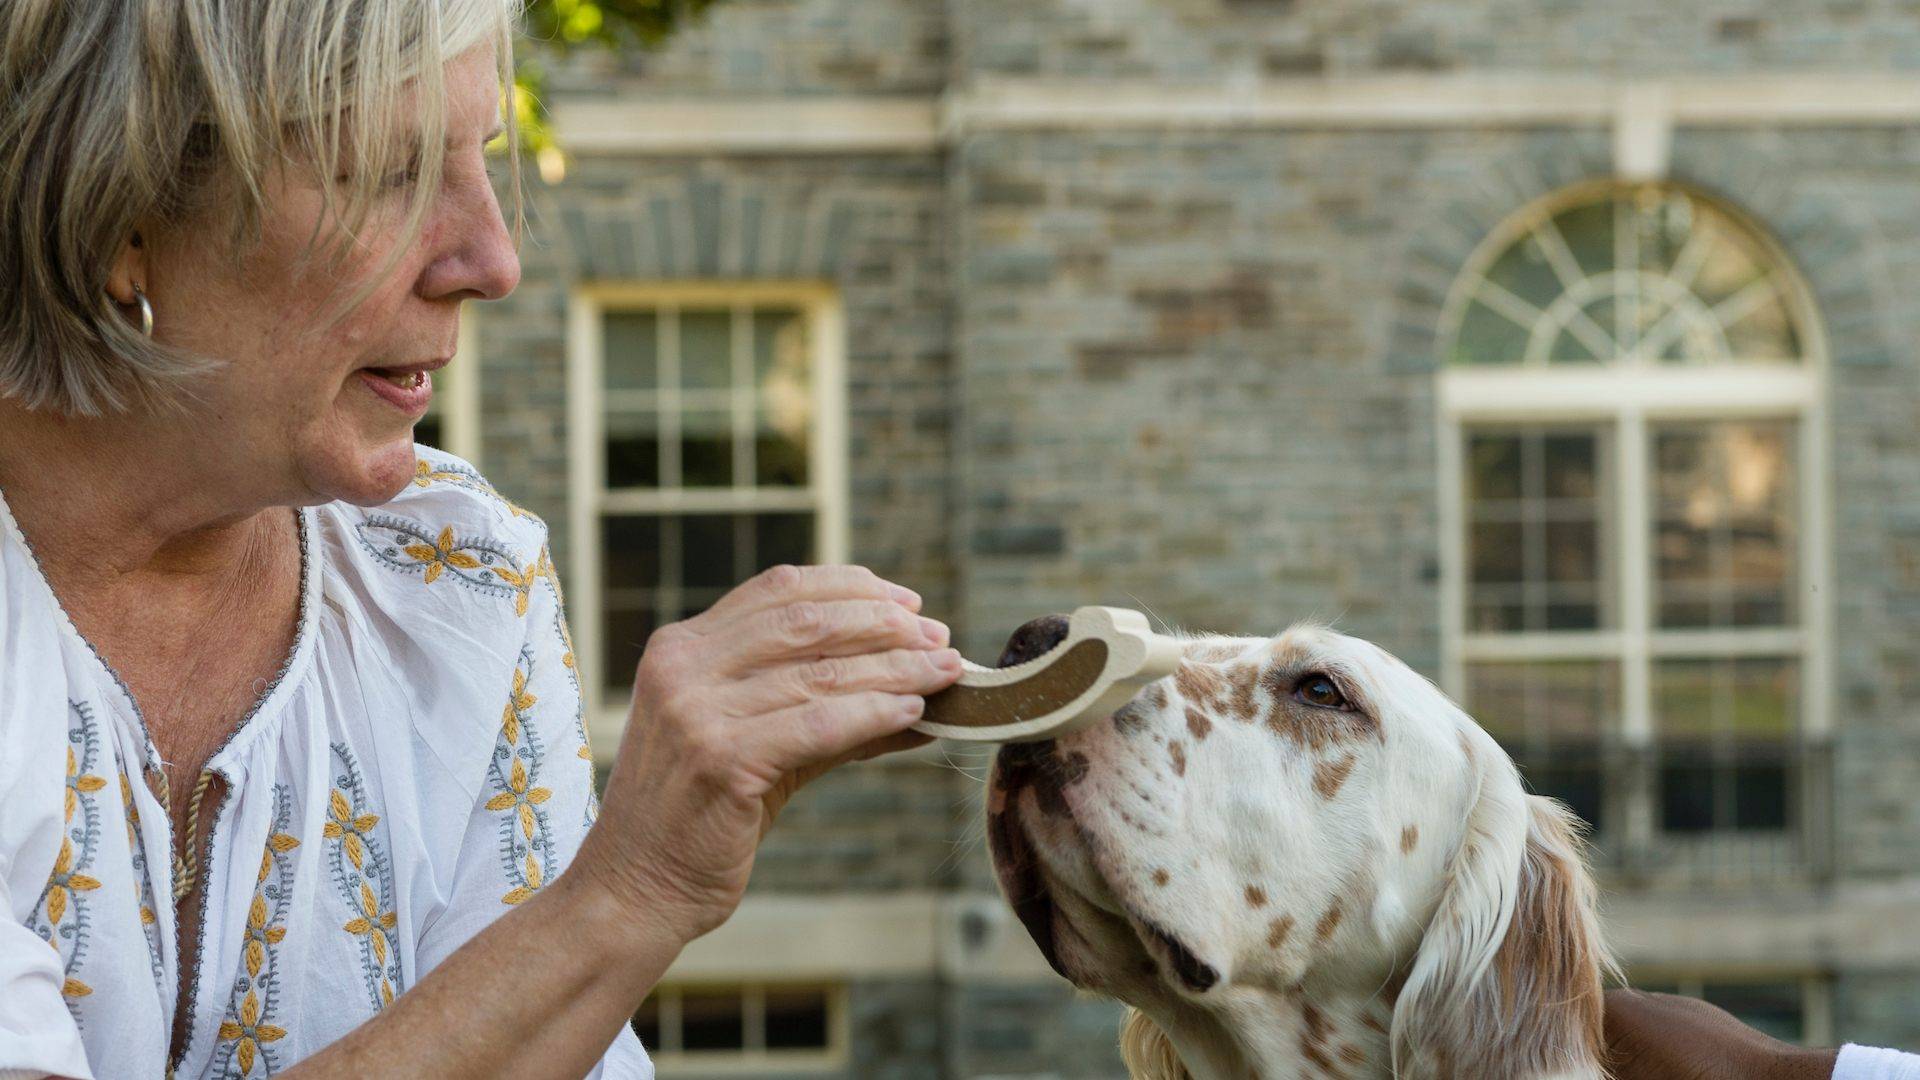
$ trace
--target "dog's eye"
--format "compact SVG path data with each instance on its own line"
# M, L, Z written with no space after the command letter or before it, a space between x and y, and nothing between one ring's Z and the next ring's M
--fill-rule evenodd
M1317 707L1335 709L1346 709L1351 706L1331 678L1321 673L1311 673L1300 679L1294 691L1295 697L1303 703Z

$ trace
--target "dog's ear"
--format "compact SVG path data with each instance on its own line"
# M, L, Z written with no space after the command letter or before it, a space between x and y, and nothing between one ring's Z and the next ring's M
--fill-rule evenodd
M1569 813L1554 800L1526 795L1511 761L1477 728L1465 743L1481 782L1444 894L1396 1002L1391 1035L1396 1075L1409 1080L1443 1080L1469 1072L1487 1080L1594 1080L1605 1077L1602 1013L1603 974L1614 970L1598 927L1595 886L1585 866L1579 831Z
M1120 1044L1123 1060L1131 1080L1192 1080L1191 1075L1180 1060L1170 1039L1161 1028L1138 1009L1128 1008L1121 1027Z

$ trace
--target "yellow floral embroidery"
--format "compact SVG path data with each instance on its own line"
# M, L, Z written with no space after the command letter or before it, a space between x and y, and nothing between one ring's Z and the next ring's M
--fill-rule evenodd
M513 763L508 790L487 801L486 808L493 811L515 810L519 819L524 837L530 841L534 836L535 818L533 807L545 803L551 796L551 791L543 787L529 788L527 773L523 762L517 759Z
M26 924L54 949L62 964L62 994L68 998L84 998L93 992L90 985L76 974L88 946L89 926L85 912L85 897L103 886L89 871L101 832L100 812L94 797L107 786L107 780L91 771L99 749L93 715L85 705L73 703L72 718L78 722L69 732L64 789L63 827L59 847L46 886Z
M67 750L67 781L65 797L65 817L68 822L72 820L81 794L91 794L104 788L106 784L105 778L95 775L77 775L78 771L77 760L73 749L70 745Z
M425 572L425 583L432 584L445 568L450 566L465 570L479 569L481 562L475 557L455 548L453 531L450 526L442 529L433 545L421 543L407 545L403 550L417 561L427 564Z
M462 469L437 467L425 459L416 459L416 470L413 482L416 486L425 488L436 482L446 483L487 494L502 503L513 515L521 517L535 517L531 513L514 504L477 473Z
M379 816L371 813L354 814L345 794L335 788L331 793L329 803L329 821L323 826L323 835L329 839L342 840L345 853L356 869L363 869L365 856L365 835L379 822Z
M242 1075L250 1073L260 1046L278 1041L286 1036L287 1032L278 1026L261 1023L261 1007L257 995L251 990L246 994L237 1019L224 1020L219 1029L220 1039L229 1042L238 1041L237 1058Z
M362 914L343 925L343 929L349 933L367 938L377 963L383 967L387 962L390 935L397 927L397 913L390 911L382 912L373 891L363 878L359 887ZM389 1004L393 997L392 985L383 975L380 980L382 996Z
M515 906L539 891L552 867L552 836L543 815L537 808L551 800L552 791L539 783L539 772L545 755L526 714L539 699L527 690L533 669L532 650L522 650L521 665L515 668L490 771L495 794L484 804L486 809L502 815L501 857L510 884L501 901Z
M531 589L541 575L537 563L529 565L525 571L517 571L509 567L493 567L492 572L512 587L515 597L516 614L522 616L526 615L529 606Z
M256 1061L261 1062L263 1075L271 1074L276 1067L270 1046L287 1035L286 1029L266 1022L278 996L275 948L283 942L287 932L283 922L287 911L292 866L285 856L301 845L299 840L285 831L292 821L292 798L286 785L275 785L273 790L275 811L254 893L247 914L243 951L244 977L236 978L224 1019L217 1031L225 1053L230 1053L242 1077L251 1075ZM234 1075L217 1059L216 1070L223 1076Z
M330 791L328 815L322 834L338 843L330 855L332 874L351 916L341 927L360 941L364 977L372 1008L380 1011L403 990L400 955L392 937L399 922L392 903L395 896L392 865L380 846L374 827L380 820L380 815L366 811L366 795L357 763L344 743L333 746L337 786Z

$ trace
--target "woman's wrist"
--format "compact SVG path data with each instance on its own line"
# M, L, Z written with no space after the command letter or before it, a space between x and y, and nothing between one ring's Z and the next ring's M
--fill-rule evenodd
M641 998L658 981L689 941L698 936L664 896L655 905L647 902L648 891L638 891L634 883L623 881L616 885L608 876L597 872L585 853L549 887L554 910L547 916L566 920L595 954L606 959L607 974L634 982Z

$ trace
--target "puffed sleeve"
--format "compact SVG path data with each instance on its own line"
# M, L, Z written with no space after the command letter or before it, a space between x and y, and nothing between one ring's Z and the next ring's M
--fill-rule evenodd
M89 1080L93 1075L87 1061L79 1029L62 998L63 976L58 955L48 944L16 919L4 867L0 865L0 1080L49 1076Z
M422 972L430 970L488 924L550 883L571 862L596 814L593 762L585 731L581 690L556 573L543 545L528 585L523 642L509 672L501 672L497 736L465 831L448 907L422 934L417 953ZM651 1079L653 1068L633 1031L627 1027L591 1076Z
M1841 1050L1832 1076L1834 1080L1920 1080L1920 1057L1888 1049L1872 1048L1849 1044Z

